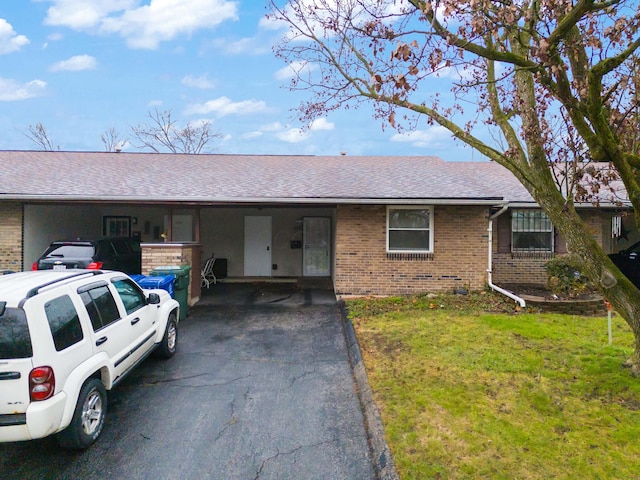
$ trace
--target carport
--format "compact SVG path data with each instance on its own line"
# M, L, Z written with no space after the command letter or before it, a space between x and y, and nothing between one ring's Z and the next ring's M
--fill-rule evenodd
M143 251L143 273L148 273L155 267L170 264L190 264L192 269L190 298L194 304L200 296L199 275L201 266L206 258L215 255L217 275L221 280L234 281L253 279L331 278L333 269L335 206L313 205L296 206L270 205L212 205L205 202L186 206L182 204L105 203L96 201L91 203L81 202L49 203L41 202L25 203L24 208L24 232L23 269L27 271L51 241L70 238L96 238L113 235L132 236L140 238Z

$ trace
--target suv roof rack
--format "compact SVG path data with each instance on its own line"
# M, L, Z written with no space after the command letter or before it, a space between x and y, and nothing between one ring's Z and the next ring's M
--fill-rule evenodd
M39 293L41 289L51 285L78 277L86 275L96 275L105 273L101 270L89 270L81 272L75 273L68 276L47 282L31 289L27 293L25 299L31 298Z

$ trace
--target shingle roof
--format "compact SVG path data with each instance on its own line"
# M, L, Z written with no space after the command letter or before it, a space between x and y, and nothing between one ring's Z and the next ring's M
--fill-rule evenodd
M366 202L372 202L379 199L388 201L435 200L445 203L499 202L504 201L529 203L534 200L509 171L494 162L447 162L434 156L334 156L202 155L135 153L15 151L0 151L0 199L147 201L233 203L256 202Z

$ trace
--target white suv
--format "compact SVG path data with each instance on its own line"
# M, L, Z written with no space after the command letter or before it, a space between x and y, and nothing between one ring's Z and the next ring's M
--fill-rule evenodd
M80 449L88 447L95 442L102 430L107 409L106 391L111 389L134 367L154 351L164 358L172 357L176 350L179 305L165 290L143 290L128 276L119 272L85 270L45 271L12 273L0 276L0 442L31 440L57 434L57 440L63 447Z

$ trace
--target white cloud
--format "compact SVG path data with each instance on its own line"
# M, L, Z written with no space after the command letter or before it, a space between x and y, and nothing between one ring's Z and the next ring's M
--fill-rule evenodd
M307 34L311 33L318 38L330 38L336 35L335 31L350 29L354 26L362 26L373 19L378 19L387 24L393 24L397 19L396 15L402 15L414 8L410 3L396 0L361 0L355 1L325 0L321 2L314 0L296 0L296 2L288 2L282 9L284 16L295 21L301 11L304 16L304 22L299 22L294 28L289 22L281 20L272 15L260 22L259 26L266 30L286 30L286 35L290 40L303 41L308 40L307 36L300 33L299 28ZM324 28L329 24L333 28ZM295 4L294 8L290 4Z
M256 55L268 53L271 51L270 44L256 37L245 37L237 40L232 40L227 38L217 39L214 40L207 45L207 49L214 49L219 52L229 55L238 55L243 54Z
M259 27L264 30L275 31L287 28L288 24L285 22L277 19L272 16L265 16L260 19L259 23Z
M30 43L27 37L23 35L17 35L12 26L4 19L0 18L0 55L14 52L19 50L24 46Z
M265 132L270 132L279 131L288 128L279 122L274 122L269 124L263 125L260 127L260 131Z
M203 115L213 113L220 117L228 115L241 115L254 114L258 112L262 112L266 110L266 105L264 101L252 100L248 100L237 102L233 102L227 97L223 96L213 100L198 104L191 104L187 106L184 112L187 115L199 114Z
M290 128L290 129L276 134L276 137L281 140L288 143L299 143L305 140L309 137L309 131L299 128Z
M234 20L238 19L236 3L223 0L152 0L149 4L127 11L119 17L112 17L102 20L101 31L108 33L117 33L126 39L129 46L133 48L150 49L155 49L160 42L171 40L181 34L189 35L202 28L212 28L222 23L226 20Z
M107 2L103 0L53 0L54 4L49 10L45 23L49 25L64 26L78 30L87 30L104 34L115 34L123 37L131 48L148 49L156 49L160 42L172 40L180 35L190 35L201 29L210 29L228 20L238 20L238 2L226 0L151 0L147 2L140 0L111 0Z
M49 44L49 41L54 42L60 41L65 37L60 33L55 32L47 36L48 41L43 43L42 48L43 50L47 48Z
M283 125L280 121L262 125L257 130L243 134L241 138L249 139L261 137L266 133L275 133L276 137L280 138L281 136L287 142L290 136L295 142L298 135L303 135L300 140L306 138L307 134L302 129L294 128L287 131L290 127L287 125Z
M334 124L326 121L326 119L322 118L313 121L308 129L300 128L291 128L282 132L276 133L276 137L281 140L288 143L299 143L310 137L312 131L329 130L333 130L335 126Z
M275 79L281 81L289 80L298 76L306 72L310 72L316 69L316 66L305 61L295 61L290 64L278 70L274 75Z
M48 69L51 71L77 71L92 70L96 68L97 62L95 58L91 56L87 55L80 55L74 56L66 60L61 61L54 64Z
M279 122L274 122L267 124L261 125L257 131L251 132L246 134L246 138L255 138L261 136L265 133L272 133L279 139L288 143L298 143L309 137L309 129L295 128L290 128L289 125L285 125Z
M44 24L54 26L63 26L78 30L83 30L98 26L106 17L115 12L122 12L135 7L140 2L135 0L112 0L108 1L100 0L52 0L53 5L48 9Z
M405 133L397 134L393 135L390 140L396 142L401 142L410 143L414 146L419 147L436 147L444 144L450 142L452 136L450 131L444 127L440 126L435 126L425 130L417 130Z
M188 75L183 78L181 82L185 86L193 88L206 89L210 89L215 87L215 83L209 79L207 73L198 77L192 75Z
M279 122L262 125L258 130L259 131L248 133L246 138L254 138L263 134L263 133L270 132L274 134L276 138L287 143L299 143L309 138L314 131L327 131L335 129L335 124L326 120L326 118L320 118L315 120L306 128L290 127Z
M164 102L161 100L152 100L148 102L147 105L151 107L157 107L163 105Z
M188 122L188 125L194 128L200 128L206 125L212 125L213 122L209 119L196 119Z
M0 78L0 101L17 101L39 96L43 94L47 84L41 80L34 80L23 84L11 79Z
M263 136L263 132L259 131L251 131L253 132L248 132L244 134L242 134L240 138L245 139L250 139L257 138Z
M335 124L331 122L328 122L326 118L319 118L312 121L309 127L309 130L314 131L328 130L332 130L335 128Z
M470 65L456 65L447 67L443 61L436 69L433 75L438 78L448 78L457 81L463 80L466 81L470 81L474 79L474 67ZM505 70L497 63L496 73L499 73Z

